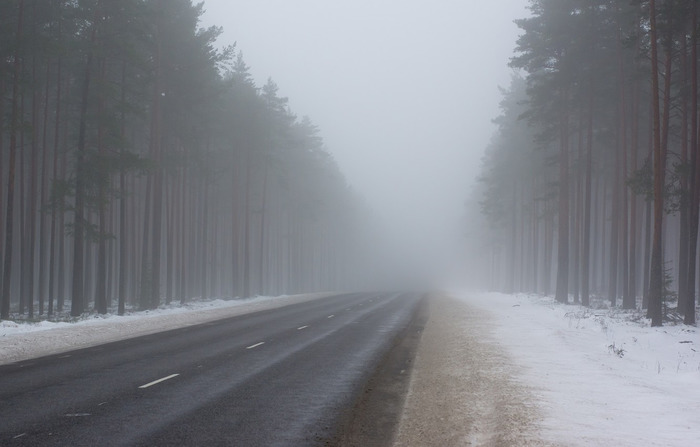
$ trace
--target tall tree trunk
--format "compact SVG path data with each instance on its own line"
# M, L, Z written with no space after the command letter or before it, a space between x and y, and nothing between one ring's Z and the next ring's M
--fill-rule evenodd
M268 187L268 171L269 169L266 162L264 170L263 189L261 203L261 215L260 238L260 254L258 274L259 274L259 293L265 295L265 274L264 268L265 252L266 222L267 201Z
M687 275L688 271L687 267L689 254L689 236L688 232L689 220L689 207L692 194L689 190L688 177L690 169L681 171L679 180L681 193L679 211L679 259L677 271L678 291L678 303L677 308L682 314L685 310L685 303L687 299ZM689 110L687 95L681 95L680 102L681 114L680 145L681 149L680 158L680 162L682 166L687 166L689 162L688 157L688 136L689 118L688 114ZM687 88L689 78L687 64L688 60L687 47L687 39L684 34L681 42L680 61L681 65L682 85L683 89Z
M65 214L62 209L58 216L58 227L57 234L59 246L58 245L57 266L57 311L62 313L65 304L66 288L66 252L65 221ZM61 179L65 180L67 177L67 154L65 150L61 158ZM66 124L64 128L63 136L67 134Z
M556 284L556 300L563 303L568 302L569 284L569 186L568 182L569 146L569 134L568 101L565 99L569 92L562 92L562 114L560 126L559 176L559 205L558 228L559 232L558 239L557 286Z
M127 260L128 252L127 229L126 176L125 169L121 168L119 174L119 187L120 191L119 212L119 267L118 290L118 315L122 316L125 312L127 277ZM121 86L121 99L122 109L120 119L121 123L121 135L123 142L126 137L126 117L125 113L126 97L126 75L127 69L126 62L122 61ZM126 148L124 144L121 149L122 156L126 154Z
M151 278L152 276L152 292L150 302L150 308L156 308L160 302L161 247L162 229L162 200L163 170L161 163L162 139L162 104L161 97L162 93L161 78L162 63L161 58L161 37L158 35L160 31L157 25L156 34L156 40L155 71L154 98L152 116L153 122L151 140L151 151L153 159L156 164L154 176L153 201L153 225ZM156 4L160 7L162 1L158 0Z
M20 72L20 57L24 10L24 0L19 0L15 49L13 65L13 78L10 133L10 150L9 157L6 222L5 229L5 250L3 270L2 297L0 304L0 319L8 319L10 307L10 288L12 268L12 252L14 216L13 216L15 172L17 143L17 136L20 122L18 102L19 98Z
M208 230L209 224L208 187L208 179L206 174L202 181L202 198L201 202L202 206L201 227L201 235L202 239L201 248L201 283L200 281L201 299L208 299L207 280L208 270L207 266L208 262L208 243L209 235Z
M232 261L231 268L231 296L236 297L240 295L240 250L240 186L239 188L240 167L238 161L239 156L235 158L234 165L234 178L232 179L231 206L232 210L231 215L231 236L232 240L231 251L231 257Z
M98 229L99 235L97 261L97 277L95 295L95 308L99 314L107 314L107 246L106 215L107 187L106 182L109 182L109 178L101 179L98 189ZM104 145L104 132L102 120L104 108L104 99L102 93L102 87L98 91L97 105L98 113L98 121L97 128L98 135L97 140L98 152L100 156L104 156L106 151ZM102 57L98 62L99 80L99 85L103 85L105 76L105 62ZM107 171L103 175L108 176Z
M645 215L644 232L644 243L645 247L643 279L643 288L642 309L648 309L651 266L651 258L653 231L652 226L653 204L653 200L647 199L645 203L644 211ZM653 164L654 154L654 134L653 127L654 115L653 98L649 103L649 131L647 137L647 162Z
M188 254L187 249L187 196L185 186L187 182L187 168L185 163L185 167L182 168L181 190L180 199L180 209L181 213L180 236L181 237L180 244L181 250L179 264L180 273L179 282L180 303L184 304L188 298L186 293L187 287L187 263L186 259Z
M589 95L587 125L585 175L585 193L584 216L584 222L582 248L581 299L582 306L590 307L590 255L591 235L592 173L593 129L593 92L592 94L593 80L590 81L591 91Z
M51 207L50 230L49 271L48 300L48 312L49 316L53 315L54 308L53 305L56 292L55 286L56 282L57 267L56 250L57 241L62 235L57 234L57 214L56 203ZM61 96L62 80L62 60L59 56L57 64L56 103L54 130L53 159L52 168L52 178L54 182L58 179L58 157L60 137ZM60 23L59 21L59 41L60 39Z
M167 238L166 247L167 251L166 266L166 304L171 304L173 297L173 293L174 273L173 269L175 257L175 250L176 250L174 233L176 228L176 223L175 219L177 206L178 202L175 182L172 179L176 176L172 174L167 177L172 181L167 182L171 184L168 188L166 183L166 199L167 208L166 212L168 215L166 228L167 232Z
M694 325L696 321L696 290L695 290L697 259L698 233L698 226L700 203L700 158L698 154L698 104L697 33L698 24L697 15L697 3L693 1L691 56L691 119L690 168L689 188L690 194L688 220L688 255L686 288L687 288L685 304L684 319L685 324Z
M143 310L150 308L151 290L152 277L150 257L151 246L149 245L150 237L151 220L152 182L152 176L148 176L146 180L144 205L142 237L140 273L139 296L139 308Z
M40 196L39 221L39 235L40 239L39 248L39 273L38 284L39 314L43 316L44 310L47 286L46 282L48 238L47 229L47 214L44 209L47 203L48 175L48 145L47 136L49 120L48 118L49 102L50 68L51 64L47 60L43 116L42 125L43 129L42 136L42 151Z
M243 291L243 297L250 297L251 264L250 251L250 193L251 176L250 155L248 155L246 162L246 186L245 190L244 233L244 256Z
M74 235L73 254L72 290L71 315L78 316L83 313L85 304L84 293L84 278L85 224L86 218L84 214L85 174L86 135L87 129L87 114L94 47L99 17L99 2L97 3L93 20L88 52L81 92L81 105L80 109L78 143L76 159L75 203L74 210L73 237Z
M620 163L619 167L620 173L619 181L618 185L620 197L620 208L619 206L620 217L619 221L620 229L621 257L620 255L621 266L620 279L622 287L623 308L634 308L634 298L630 306L629 273L629 240L630 236L629 232L628 213L628 196L626 184L627 174L627 156L628 152L627 133L628 121L627 116L628 112L627 107L626 77L622 49L622 36L618 35L617 43L618 47L618 62L620 98Z
M505 293L511 294L515 292L515 280L517 265L516 255L517 237L517 186L513 180L511 187L511 204L509 212L510 212L510 240L507 251L507 255L509 260L509 265L507 286Z
M34 319L35 283L36 223L37 219L38 177L39 139L38 135L40 107L39 87L39 82L37 74L37 59L35 53L32 58L32 82L34 87L32 93L32 118L31 145L29 183L29 194L27 202L27 220L28 228L27 239L28 245L27 254L26 271L27 291L26 295L28 315L30 319ZM36 15L36 0L33 4L34 15ZM35 47L32 51L36 52Z
M620 222L620 186L621 181L620 176L620 146L618 141L615 153L615 163L612 187L611 190L611 212L610 235L609 269L608 290L608 297L610 301L610 305L614 308L617 304L618 286L619 248L620 244L619 238Z
M533 194L531 199L533 213L531 217L532 227L532 245L533 249L532 256L532 264L533 268L532 273L532 293L539 293L539 261L540 241L539 237L540 233L539 222L539 202L536 195L537 187L537 178L533 176Z
M48 311L50 317L53 313L53 304L56 291L55 287L57 272L56 246L58 238L63 236L62 231L60 237L57 228L57 214L56 203L51 208L50 239L49 262ZM60 127L62 92L62 58L60 55L57 60L56 87L56 99L54 129L53 159L52 166L52 178L54 182L58 179L58 157L60 142ZM58 30L57 39L60 45L62 41L62 24L60 7L59 3L58 22ZM60 213L63 214L63 209Z
M656 0L650 0L650 19L651 51L653 134L654 160L653 164L654 174L654 227L652 243L652 251L650 272L649 303L647 317L651 319L652 326L662 326L662 305L664 284L663 277L663 247L662 243L664 204L665 165L666 157L665 149L662 145L659 88L659 72L656 13ZM670 72L666 70L668 80Z
M628 293L623 300L623 308L628 309L636 308L637 288L637 250L638 228L637 224L638 216L638 198L636 194L632 194L630 198L631 202L630 216L631 216L629 232L630 232L629 265ZM634 81L633 86L632 100L633 120L631 139L631 171L636 172L638 168L639 116L639 85L637 81Z

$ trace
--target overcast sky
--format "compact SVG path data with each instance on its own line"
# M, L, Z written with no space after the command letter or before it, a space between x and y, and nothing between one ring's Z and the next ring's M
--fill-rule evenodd
M325 143L349 181L389 222L414 238L430 239L432 245L451 244L466 196L478 172L481 157L494 129L491 120L498 114L499 86L508 86L511 72L507 65L519 32L512 20L527 15L525 0L205 0L204 27L213 24L225 27L221 44L237 43L259 86L270 77L279 85L281 95L289 97L291 110L299 116L308 116L320 127Z

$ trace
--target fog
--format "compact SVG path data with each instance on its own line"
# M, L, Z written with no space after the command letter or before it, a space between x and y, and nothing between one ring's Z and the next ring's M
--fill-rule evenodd
M220 44L237 44L259 86L270 77L279 85L280 95L288 97L291 110L299 116L309 116L319 127L329 152L333 154L352 187L364 197L387 232L397 258L406 262L405 276L412 276L419 270L429 277L463 268L456 262L462 251L464 203L477 174L482 154L494 129L491 120L498 114L499 86L507 86L511 74L507 64L519 32L512 20L525 16L526 0L483 2L456 0L421 1L377 0L332 1L322 0L206 0L203 26L218 25L225 29ZM380 259L380 263L395 263L399 261Z

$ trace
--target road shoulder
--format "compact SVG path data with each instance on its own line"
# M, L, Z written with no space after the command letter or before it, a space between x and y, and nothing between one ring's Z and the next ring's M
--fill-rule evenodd
M468 445L491 446L541 446L550 445L538 439L538 411L531 393L518 379L518 369L495 340L492 333L493 322L487 313L447 296L437 295L430 298L430 315L419 345L402 416L393 446L463 446Z

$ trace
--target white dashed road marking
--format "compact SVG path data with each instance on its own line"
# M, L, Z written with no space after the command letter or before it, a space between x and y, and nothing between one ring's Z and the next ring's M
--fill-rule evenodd
M262 342L255 344L247 347L246 349L253 349L262 345L266 343L265 342Z
M297 328L297 330L302 330L308 328L308 326L304 326Z
M140 389L144 389L160 383L173 378L179 376L179 374L173 374L143 385L139 386Z

